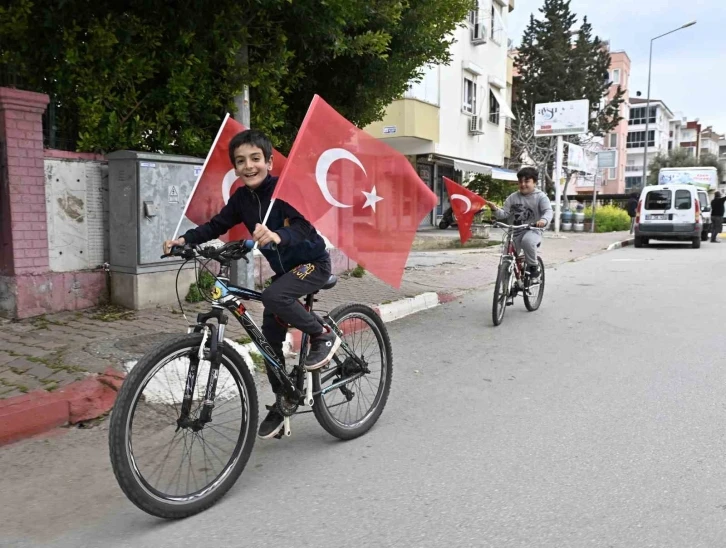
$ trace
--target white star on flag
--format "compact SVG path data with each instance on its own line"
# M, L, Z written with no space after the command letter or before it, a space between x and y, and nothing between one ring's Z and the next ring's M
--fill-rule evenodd
M378 196L377 197L375 185L370 192L361 191L366 196L366 201L362 208L371 207L375 213L376 209L376 203L383 200L383 198Z

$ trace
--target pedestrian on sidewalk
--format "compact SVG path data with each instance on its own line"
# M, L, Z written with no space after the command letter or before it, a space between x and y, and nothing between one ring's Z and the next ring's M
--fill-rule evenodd
M628 214L631 219L630 230L630 234L632 234L634 230L634 223L637 211L638 199L638 193L631 193L626 208Z
M723 229L723 220L725 207L723 202L726 202L726 196L722 197L720 192L716 191L714 198L711 203L711 220L712 224L711 243L720 243L719 235Z

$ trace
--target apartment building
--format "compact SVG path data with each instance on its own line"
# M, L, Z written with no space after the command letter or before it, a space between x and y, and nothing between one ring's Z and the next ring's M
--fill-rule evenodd
M506 148L507 120L514 117L511 108L511 78L508 71L511 67L508 49L507 21L509 13L514 10L514 0L478 0L476 8L470 12L465 26L455 31L456 42L451 47L452 62L448 65L435 65L424 67L422 80L413 83L403 97L388 106L384 119L365 128L368 133L385 142L408 157L423 180L439 197L437 208L422 224L435 224L448 206L448 197L443 180L444 176L461 182L474 173L491 174L499 178L516 179L512 172L503 168Z
M626 193L642 188L644 184L643 166L646 138L646 121L648 126L647 142L648 152L648 165L659 154L667 154L671 137L671 123L675 118L674 114L663 101L651 98L649 108L647 104L647 100L639 98L630 98L628 125L628 133L626 143L627 157L625 169L625 182L624 189Z

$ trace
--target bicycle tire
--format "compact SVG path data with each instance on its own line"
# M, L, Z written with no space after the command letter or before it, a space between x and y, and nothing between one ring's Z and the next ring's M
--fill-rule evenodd
M129 373L119 391L111 416L109 427L109 446L112 468L119 485L130 501L142 510L154 516L167 519L179 519L191 516L207 509L217 502L235 483L243 471L248 461L255 442L258 419L258 402L255 384L249 369L240 355L229 345L224 345L223 358L224 366L237 382L241 382L246 390L248 417L244 435L241 430L233 455L217 477L222 479L213 489L209 489L204 495L187 502L173 502L151 492L156 489L147 488L139 474L134 472L135 466L132 449L130 454L130 429L137 401L141 399L141 390L154 377L148 377L159 364L172 355L186 349L196 352L202 340L202 333L182 335L166 340L144 356Z
M344 426L334 419L329 410L321 393L315 396L313 411L318 423L331 435L342 440L348 440L356 438L366 433L378 420L387 402L392 382L393 360L390 338L384 323L376 312L367 305L353 303L337 306L329 315L339 326L348 317L354 314L358 314L369 319L372 325L377 329L376 338L378 344L379 352L383 349L382 372L385 367L385 374L382 387L376 397L375 407L367 413L363 420L356 425L351 427ZM315 371L313 375L313 389L316 393L321 390L320 371Z
M526 292L523 293L524 301L526 309L531 312L536 311L540 307L544 293L545 287L545 270L543 261L541 257L538 257L539 268L540 270L540 275L539 292L537 298L535 302L531 302L529 296Z
M510 273L508 264L504 261L499 267L495 284L492 307L492 319L494 326L498 326L502 323L506 310L506 304L508 284ZM499 310L500 306L501 303L501 310Z

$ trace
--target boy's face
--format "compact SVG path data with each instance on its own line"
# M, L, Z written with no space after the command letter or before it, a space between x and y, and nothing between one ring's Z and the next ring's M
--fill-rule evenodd
M242 144L234 152L234 169L236 174L248 188L253 189L257 188L264 181L272 167L272 158L271 156L269 162L265 160L264 153L259 147L249 144Z
M530 178L520 178L518 181L519 188L519 192L523 195L527 195L532 193L535 189L535 183L534 179Z

